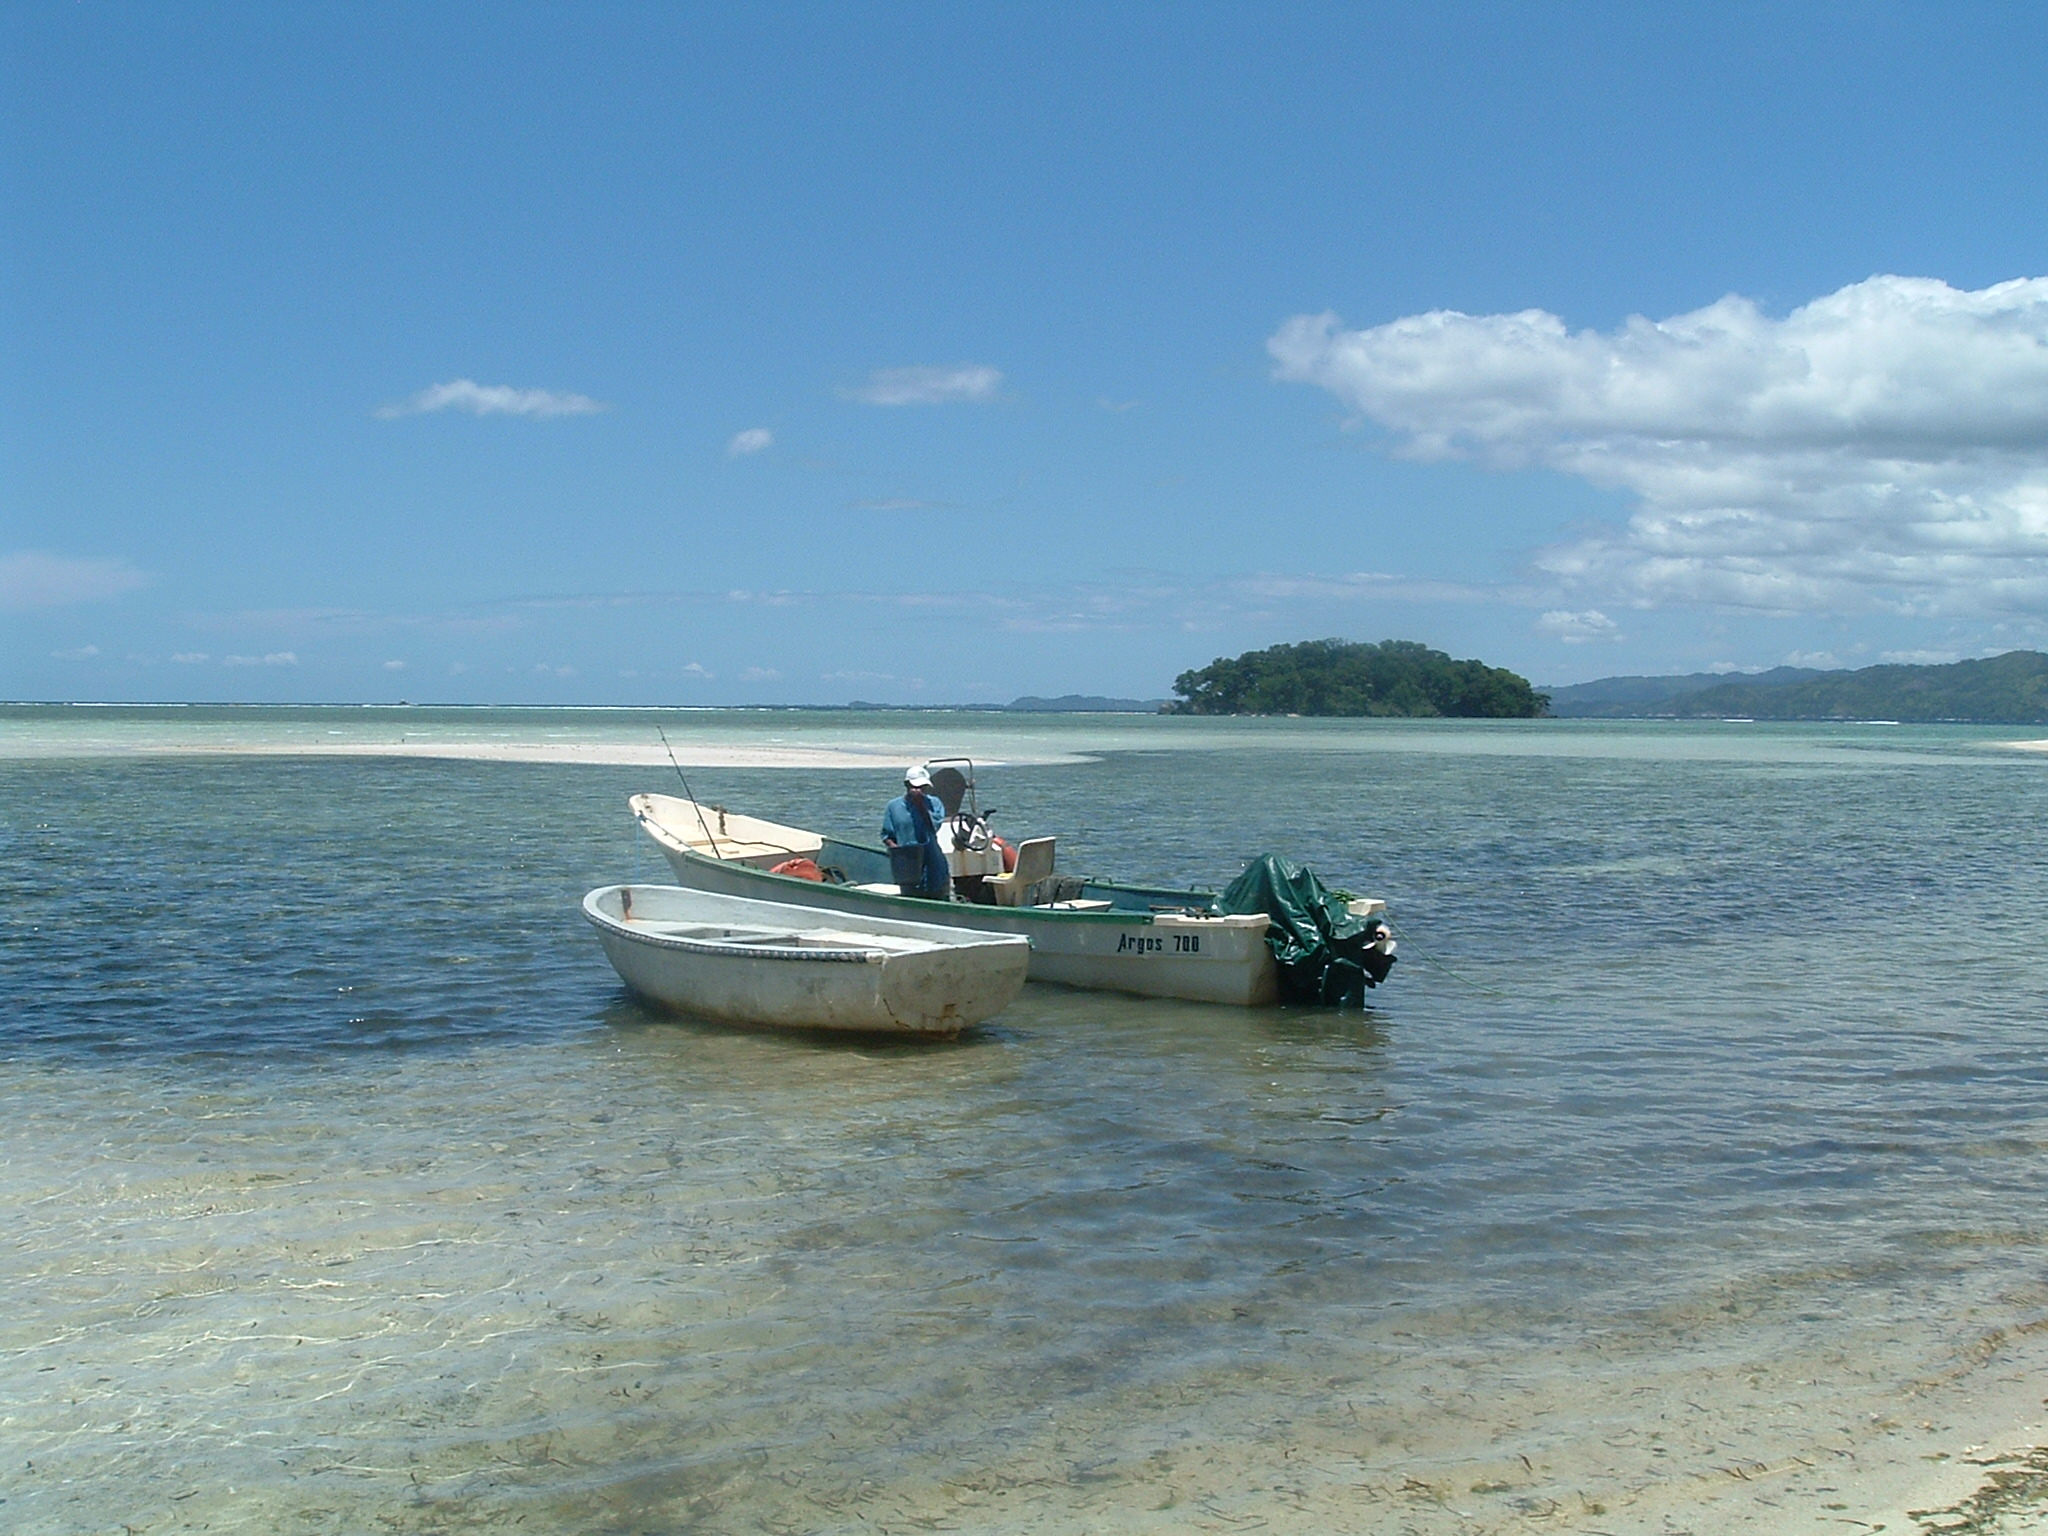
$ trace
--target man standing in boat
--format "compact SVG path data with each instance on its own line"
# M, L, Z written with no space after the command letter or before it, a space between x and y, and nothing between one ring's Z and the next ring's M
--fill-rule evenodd
M903 895L943 900L950 896L950 869L937 831L944 818L944 808L931 789L932 781L928 768L920 763L906 771L904 794L887 804L882 823L882 840L891 860L892 876Z

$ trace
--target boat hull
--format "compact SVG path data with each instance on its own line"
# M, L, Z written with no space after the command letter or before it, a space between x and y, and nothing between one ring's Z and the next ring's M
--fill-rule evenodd
M1002 907L963 902L937 903L852 884L832 884L774 873L755 864L701 854L663 826L655 797L635 796L632 805L643 828L662 851L682 887L877 918L920 919L987 933L1021 935L1030 940L1030 979L1079 987L1241 1006L1270 1004L1278 1000L1278 970L1265 939L1269 919L1262 915L1215 915L1193 909L1200 897L1178 892L1183 910L1135 910L1103 901L1073 903L1066 907ZM827 842L820 860L830 862L838 845Z
M948 1037L1001 1011L1020 991L1028 970L1028 947L1014 938L891 919L839 922L817 909L664 886L613 886L590 892L583 905L617 974L634 993L665 1008L731 1024ZM737 938L707 939L706 931L721 925Z

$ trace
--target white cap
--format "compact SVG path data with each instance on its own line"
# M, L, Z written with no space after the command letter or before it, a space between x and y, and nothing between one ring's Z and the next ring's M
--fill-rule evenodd
M906 771L905 778L906 784L913 787L930 787L932 780L928 767L922 763L911 767Z

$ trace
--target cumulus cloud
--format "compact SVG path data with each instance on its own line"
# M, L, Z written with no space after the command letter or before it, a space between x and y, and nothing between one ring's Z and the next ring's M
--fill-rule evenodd
M1622 637L1617 622L1595 608L1581 611L1552 610L1541 614L1536 626L1539 632L1568 644L1578 644L1601 640L1617 640Z
M53 659L68 661L87 661L95 658L101 653L97 645L89 643L83 646L51 652Z
M113 598L148 584L150 577L121 560L66 557L38 551L24 551L0 557L0 611L21 611L86 603Z
M256 656L232 654L221 658L224 665L237 667L252 666L297 666L300 660L293 651L277 651Z
M738 432L730 440L727 446L728 457L750 456L771 447L774 441L772 432L766 428L753 428Z
M891 406L961 402L984 402L994 399L1003 381L1003 374L994 367L974 363L949 366L920 366L875 370L863 385L840 392L847 398L874 405Z
M503 385L485 386L468 379L460 379L423 388L406 401L380 406L374 414L383 420L455 409L479 416L506 415L543 418L597 413L609 408L603 403L583 395L539 389L521 389Z
M1536 564L1562 587L1636 604L1707 603L1790 613L1875 608L1907 613L2036 612L2048 606L2048 278L2020 279L1969 292L1933 279L1874 276L1774 319L1740 296L1659 322L1637 317L1611 332L1576 331L1546 311L1474 316L1445 310L1348 331L1330 314L1292 318L1268 342L1278 378L1314 384L1396 435L1400 451L1424 458L1463 458L1498 468L1544 466L1634 494L1638 505L1627 524L1542 551Z

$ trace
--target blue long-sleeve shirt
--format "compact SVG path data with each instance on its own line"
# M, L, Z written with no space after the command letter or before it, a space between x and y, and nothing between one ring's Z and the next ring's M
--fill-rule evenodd
M937 828L944 818L944 807L935 795L928 794L924 800L930 831L921 837L916 814L907 794L891 801L885 809L882 822L882 834L885 844L907 847L923 842L929 846L938 846Z

